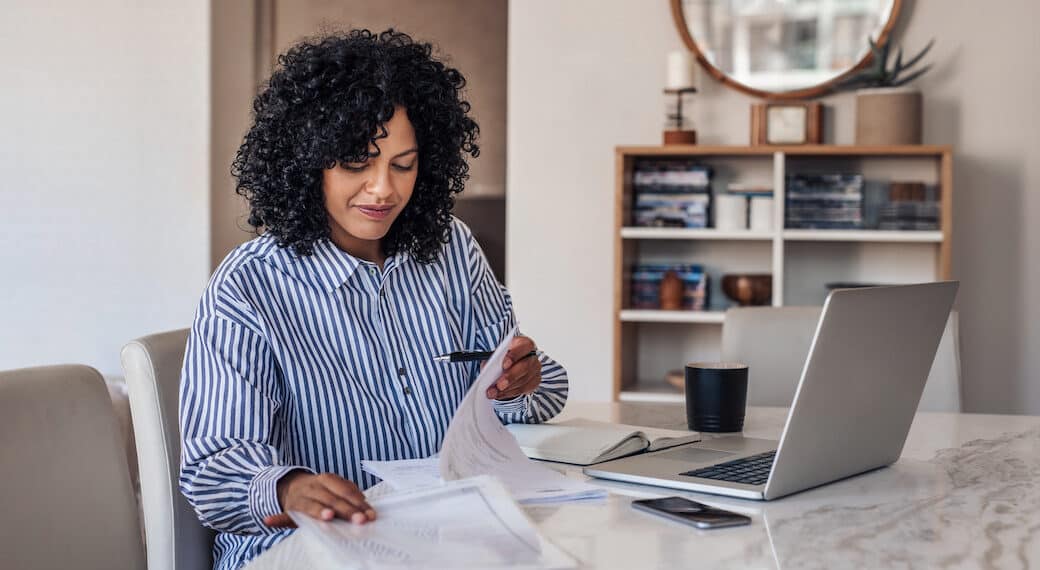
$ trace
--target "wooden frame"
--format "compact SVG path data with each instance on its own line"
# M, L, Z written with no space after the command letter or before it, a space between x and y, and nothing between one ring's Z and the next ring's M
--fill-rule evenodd
M950 279L952 270L953 184L952 148L946 145L868 146L840 145L726 146L668 145L664 146L618 146L615 150L615 187L613 337L613 400L618 401L623 389L636 380L638 359L637 348L637 327L649 322L691 323L700 326L716 326L724 321L722 314L711 312L677 311L668 313L651 311L631 311L626 309L626 301L630 296L630 278L625 263L635 257L640 239L772 241L772 259L783 267L785 243L813 241L830 242L933 244L937 248L934 274L937 279ZM930 159L935 161L937 180L941 188L940 230L925 232L869 230L786 230L783 226L784 173L787 159L799 157L900 158ZM709 229L646 228L626 229L631 218L632 192L632 172L636 159L643 157L737 157L773 158L774 187L777 191L774 231L768 234L725 232ZM784 297L783 280L774 278L774 306L782 306Z
M782 102L752 103L751 112L751 127L750 144L755 145L782 146L773 144L768 142L768 114L771 107L785 107L800 106L805 108L806 120L805 144L821 144L823 135L822 117L823 113L821 104L817 102L799 102L795 101L789 102Z
M827 94L837 82L866 67L872 62L873 56L869 52L853 67L844 73L822 84L812 87L792 91L778 92L765 91L748 86L733 79L712 64L699 48L690 34L682 8L682 0L671 0L671 8L673 20L684 43L694 54L699 63L718 81L734 89L753 96L770 100L789 100L813 98ZM887 41L901 12L902 0L892 0L892 11L877 40L879 45Z

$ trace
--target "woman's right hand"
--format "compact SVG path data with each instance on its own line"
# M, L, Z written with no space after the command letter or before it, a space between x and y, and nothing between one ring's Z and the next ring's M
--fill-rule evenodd
M277 493L282 512L265 518L263 523L271 527L296 527L287 511L298 511L317 519L326 521L336 517L359 524L376 519L376 514L358 487L352 482L332 473L312 474L305 471L293 471L283 476L277 483Z

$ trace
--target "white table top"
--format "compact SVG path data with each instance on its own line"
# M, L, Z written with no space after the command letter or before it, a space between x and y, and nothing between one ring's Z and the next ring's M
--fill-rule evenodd
M1014 568L1040 565L1040 417L929 413L917 414L900 461L890 467L770 502L751 501L590 479L612 491L608 499L524 507L528 514L546 536L589 568L616 569L649 568L878 568L909 567L932 568ZM632 498L681 495L752 516L751 526L703 532L630 509ZM630 424L685 429L682 405L636 403L570 404L560 418L579 417ZM744 433L750 437L778 438L787 414L783 408L749 408ZM300 551L293 535L246 567L252 570L286 567ZM557 466L571 476L584 478L578 467Z

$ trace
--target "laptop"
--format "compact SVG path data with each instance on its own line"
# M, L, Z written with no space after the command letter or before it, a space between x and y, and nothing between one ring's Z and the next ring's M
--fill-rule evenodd
M958 281L831 291L826 299L780 441L766 440L733 435L714 438L658 452L628 457L584 468L584 473L592 477L752 499L771 500L891 464L899 458L956 295ZM766 376L766 371L751 371L751 378Z

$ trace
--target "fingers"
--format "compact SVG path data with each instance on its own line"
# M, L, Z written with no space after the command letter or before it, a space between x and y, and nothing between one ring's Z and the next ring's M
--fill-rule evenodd
M534 342L530 337L522 336L517 336L512 339L511 343L503 362L503 370L508 370L514 364L522 359L530 353L537 350Z
M366 499L360 489L353 483L334 474L324 474L322 481L328 491L335 496L336 500L344 504L342 507L344 514L349 508L352 511L350 520L353 520L352 513L360 513L368 520L374 520L376 517L376 511L368 504ZM336 513L340 513L339 509ZM349 518L345 516L342 518Z
M514 383L510 383L507 388L500 391L496 397L496 399L504 400L531 393L537 389L541 382L541 377L539 372L522 378L518 380Z
M282 506L285 511L295 510L320 520L330 520L336 517L359 524L376 519L376 512L367 502L363 494L355 484L333 473L324 473L319 475L311 475L289 488ZM269 517L274 524L268 526L289 526L282 514Z
M329 520L335 515L332 511L319 502L306 497L298 497L293 500L290 510L301 512L316 519L323 520ZM296 524L286 512L265 517L263 521L265 525L274 528L296 528Z
M494 399L505 399L532 392L540 385L541 377L541 364L537 359L529 358L520 361L504 373L487 391L487 397Z

